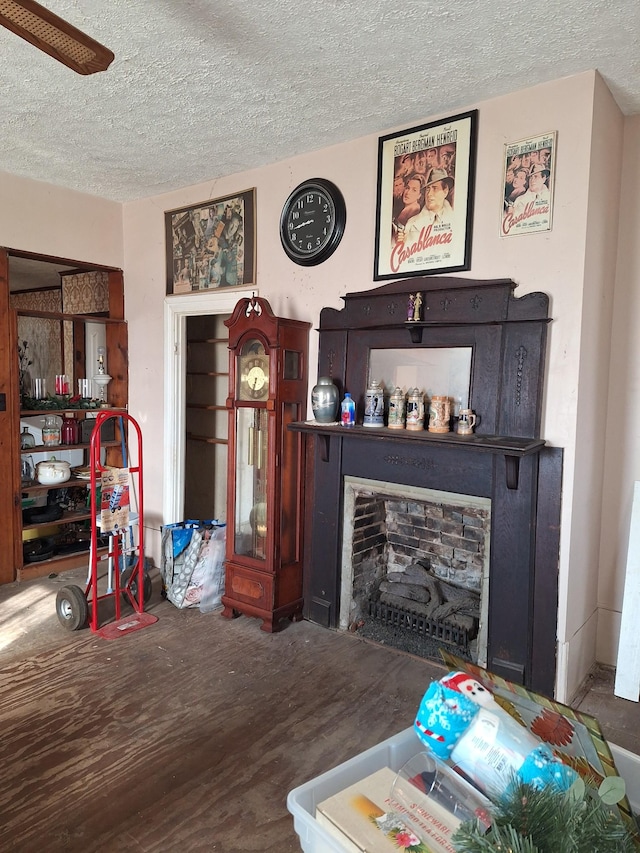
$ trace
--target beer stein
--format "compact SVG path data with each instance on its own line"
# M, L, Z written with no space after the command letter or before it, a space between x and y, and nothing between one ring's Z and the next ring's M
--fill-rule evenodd
M405 429L405 395L400 387L396 387L390 396L389 401L388 428L392 429Z
M451 415L450 398L447 396L433 395L430 401L429 408L429 414L428 431L436 433L445 433L450 431L450 419Z
M408 391L406 405L406 429L412 431L423 430L424 426L424 394L417 387Z
M478 419L472 409L460 409L457 430L458 434L463 435L471 435Z
M363 426L368 427L384 427L384 393L381 384L376 380L372 380L370 386L366 389L365 398L365 408L363 422Z

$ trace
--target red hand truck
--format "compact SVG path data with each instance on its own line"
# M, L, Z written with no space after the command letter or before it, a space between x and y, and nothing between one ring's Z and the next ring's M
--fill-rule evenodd
M158 618L144 611L144 606L151 596L152 584L145 567L143 511L143 459L141 430L136 420L128 414L99 411L90 439L90 489L91 535L89 569L85 590L76 585L68 585L59 590L56 599L56 610L60 624L68 630L77 630L89 624L92 631L107 639L115 638L155 623ZM103 464L101 436L103 425L112 418L118 420L122 449L122 459L127 476L127 486L115 486L110 491L110 502L105 506L106 497L98 503L98 487L102 484L104 471L112 470ZM114 603L114 619L101 626L99 619L99 603L111 598ZM130 431L134 434L137 447L137 465L130 465L127 444ZM98 563L107 560L106 592L99 592L99 586ZM128 512L117 514L126 488L129 496L136 499L136 510L130 505ZM121 598L131 603L134 613L121 617ZM107 555L99 555L99 536L109 538Z

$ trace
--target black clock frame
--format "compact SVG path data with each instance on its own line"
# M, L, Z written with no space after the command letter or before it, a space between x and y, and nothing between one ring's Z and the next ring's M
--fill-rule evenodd
M313 178L303 182L294 189L287 199L283 207L280 219L280 237L283 248L288 257L297 264L303 266L312 266L322 263L332 255L338 246L344 233L346 224L346 206L344 198L338 187L330 181L322 178ZM315 251L308 253L301 253L292 246L288 239L288 221L289 215L300 196L310 191L321 192L328 195L333 205L334 212L331 235L325 243Z

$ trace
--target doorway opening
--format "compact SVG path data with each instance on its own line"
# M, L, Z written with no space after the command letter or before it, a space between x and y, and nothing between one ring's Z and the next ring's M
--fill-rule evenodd
M224 323L229 314L189 316L186 323L187 346L185 396L185 479L184 512L186 518L202 520L224 520L226 516L228 421L226 402L228 394L228 331Z
M228 377L223 375L192 377L189 372L220 374L228 372L227 331L224 321L232 312L244 292L235 290L170 296L165 298L165 377L164 468L163 525L179 522L189 518L226 520L226 444L187 437L189 433L198 436L226 439L226 413L216 407L225 405L228 391ZM207 453L209 461L201 464L198 460ZM201 342L215 339L215 344ZM204 487L197 481L207 480ZM251 293L259 294L253 287Z

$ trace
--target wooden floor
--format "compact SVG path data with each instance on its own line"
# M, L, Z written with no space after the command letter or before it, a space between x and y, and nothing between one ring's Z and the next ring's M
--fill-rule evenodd
M87 630L69 633L57 624L54 601L57 589L71 579L59 577L0 587L0 715L2 754L0 777L0 851L40 852L193 851L284 853L301 850L285 800L291 789L408 726L431 679L444 673L441 667L307 622L291 623L280 634L264 634L257 620L243 617L231 621L195 610L180 611L159 597L157 586L148 609L160 618L156 624L115 640L104 640Z
M65 851L186 853L193 851L284 853L301 850L286 803L288 791L410 725L427 685L446 671L438 665L306 622L289 623L282 633L269 635L259 630L259 621L243 617L229 622L217 613L178 610L160 597L158 574L154 571L154 594L148 609L159 618L155 626L108 641L88 631L69 632L59 626L54 612L57 589L70 582L85 583L83 570L63 575L0 586L0 851L51 853ZM573 705L597 717L608 740L640 753L640 705L613 696L613 670L598 666Z

